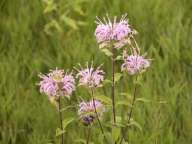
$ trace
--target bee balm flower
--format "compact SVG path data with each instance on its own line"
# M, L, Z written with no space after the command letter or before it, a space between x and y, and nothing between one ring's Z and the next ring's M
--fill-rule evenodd
M44 93L50 97L54 97L63 96L69 97L71 95L75 88L75 81L72 75L73 74L65 74L63 70L58 70L56 69L45 75L41 74L39 75L42 80L41 80L39 84L40 86L40 92L43 93Z
M112 42L113 42L115 48L120 48L122 47L129 42L129 37L132 33L132 31L128 23L128 19L126 19L126 16L128 15L123 15L119 22L116 21L116 17L114 18L114 22L111 22L109 18L107 16L108 22L104 17L104 19L102 22L98 17L96 22L97 24L97 26L95 32L96 39L98 43L99 43L101 48L105 46L109 47L111 41Z
M149 60L144 58L143 56L135 55L131 55L129 56L128 56L124 58L124 62L121 67L122 72L123 71L127 71L130 75L133 75L149 67L150 66L150 62Z
M112 39L118 41L120 41L124 39L132 32L129 26L128 21L126 18L126 15L125 15L121 18L120 22L114 23L113 26L113 32Z
M95 119L96 118L98 117L96 116L100 117L102 116L104 111L105 111L105 109L103 105L100 101L96 100L92 100L88 102L86 102L84 101L79 104L79 108L78 113L82 122L84 123L82 124L88 125L92 123ZM97 115L95 112L96 109Z
M111 29L110 25L104 24L102 23L98 25L95 31L95 35L97 40L99 43L104 42L108 42L110 40L111 34Z
M98 87L104 79L104 71L99 68L101 67L99 67L95 69L91 66L90 69L87 64L87 68L83 69L82 67L81 70L78 70L77 78L79 78L79 81L80 85L86 86L90 88Z

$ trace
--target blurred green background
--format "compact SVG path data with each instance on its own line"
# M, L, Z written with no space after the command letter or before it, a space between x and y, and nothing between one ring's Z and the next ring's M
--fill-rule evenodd
M50 69L58 68L71 69L79 63L85 63L93 60L98 65L103 62L106 73L110 76L111 64L109 58L99 51L94 35L94 30L96 26L94 22L96 16L103 16L107 13L119 16L127 12L130 24L140 33L136 38L143 52L147 52L149 57L154 58L151 68L144 74L143 81L144 85L140 86L137 96L150 100L150 102L144 103L138 103L134 113L134 119L142 126L142 131L133 128L130 134L132 144L192 144L192 40L191 36L192 30L192 0L0 0L0 144L47 144L59 142L55 134L55 130L59 126L58 121L57 112L54 107L49 102L46 96L39 93L39 89L37 85L39 79L37 75L41 72L46 72ZM84 134L85 128L77 123L69 125L65 134L66 144L80 143L80 139L84 139ZM118 84L118 91L123 91L131 94L131 77L120 81L122 85ZM84 90L79 89L73 96L79 96L88 97L88 93ZM97 142L99 130L92 133L91 139L95 144L99 144L98 140ZM72 112L75 114L75 109L65 111L64 116ZM103 90L110 97L109 87ZM123 98L117 94L116 100ZM75 102L73 99L66 104ZM121 67L119 62L116 67Z

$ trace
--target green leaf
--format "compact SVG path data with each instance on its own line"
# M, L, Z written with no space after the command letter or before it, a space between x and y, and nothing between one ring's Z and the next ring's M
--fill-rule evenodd
M74 143L82 144L86 144L86 140L82 139L78 138L80 139L75 139Z
M114 81L117 82L119 81L122 76L122 74L120 73L115 73L115 76Z
M111 105L112 102L110 98L106 96L102 95L98 95L97 94L96 99L101 101L109 105Z
M136 101L147 103L148 103L150 102L151 101L145 98L137 98Z
M130 124L127 125L130 126L134 126L140 130L141 132L142 130L142 126L137 122L132 119L131 120Z
M66 128L69 124L75 120L74 118L67 118L63 120L63 129L67 129Z
M112 56L112 52L109 50L105 48L102 48L101 51L106 55L110 57Z
M120 123L122 119L121 116L116 116L116 122Z
M87 26L89 24L87 22L81 21L77 21L77 24L80 26Z
M109 45L106 41L106 43L103 43L99 44L99 49L101 50L105 48L105 47L109 47Z
M64 132L65 134L65 130L60 130L62 129L58 128L56 130L56 136L59 136L63 134Z
M125 100L120 100L116 102L116 106L131 106L131 104Z
M63 111L69 110L67 109L75 108L75 106L67 106L59 110L62 112Z
M104 86L106 84L112 84L112 81L107 79L106 78L103 82Z
M105 132L105 136L107 140L108 144L113 144L112 137L111 133L107 132Z
M47 14L46 13L52 12L52 11L57 9L57 5L53 3L51 3L47 5L43 12L43 13Z
M127 99L130 100L132 99L132 97L130 93L120 93L120 95L125 96L126 96Z
M101 133L99 133L98 139L99 143L103 143L104 139L104 135Z
M120 55L116 57L115 60L118 61L119 60L123 60L123 57Z
M112 137L113 141L117 141L118 137L119 138L121 130L119 130L121 129L117 127L113 127L112 130Z
M75 5L73 6L74 10L74 11L83 16L85 15L84 11L83 11L81 6L79 5Z
M44 28L44 31L48 34L52 34L52 33L51 29L55 29L59 32L63 31L62 30L59 24L56 20L51 20L51 22L47 23Z
M64 13L60 18L61 20L65 22L65 24L66 24L75 30L79 29L78 28L77 24L75 20L69 17L67 17Z

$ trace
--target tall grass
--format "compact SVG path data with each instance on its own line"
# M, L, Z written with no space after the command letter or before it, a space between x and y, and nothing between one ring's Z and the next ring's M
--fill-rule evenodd
M75 20L82 20L86 25L81 26L77 29L73 29L65 23L59 22L62 32L55 29L51 30L51 34L47 34L44 30L44 26L48 23L55 17L54 13L48 14L43 13L45 7L43 1L37 0L30 1L28 0L1 0L0 3L0 103L0 143L5 144L36 144L55 143L59 140L55 135L55 129L59 126L59 122L55 108L48 102L47 97L39 94L36 84L38 80L37 76L39 72L45 72L56 67L67 69L72 68L78 63L83 63L94 60L96 64L104 63L104 67L107 74L111 73L110 61L99 51L93 34L95 26L94 21L96 15L102 16L108 13L111 15L120 15L127 12L130 19L130 23L136 28L139 33L138 38L140 46L147 51L149 56L154 58L152 67L145 75L142 80L143 84L139 89L138 96L150 100L147 102L140 102L136 103L137 107L134 112L134 118L142 126L142 132L134 128L130 131L131 144L192 144L192 42L191 36L192 30L192 1L188 0L110 0L97 0L87 1L81 5L85 15L81 15L73 11L69 14ZM68 130L65 134L65 140L67 144L71 144L85 137L84 132L85 128L75 122L74 124L68 126ZM122 80L123 84L118 86L118 92L126 91L127 93L131 93L131 77L125 80ZM91 141L97 144L99 131L91 134ZM88 93L84 91L77 91L76 96L88 97ZM67 0L57 1L61 8L66 6L65 2L71 3ZM64 116L72 114L70 111L64 113ZM110 96L107 89L102 90ZM67 9L73 9L73 2L72 6ZM117 99L123 99L119 95ZM121 115L121 111L118 111L118 115ZM74 114L76 110L71 110Z

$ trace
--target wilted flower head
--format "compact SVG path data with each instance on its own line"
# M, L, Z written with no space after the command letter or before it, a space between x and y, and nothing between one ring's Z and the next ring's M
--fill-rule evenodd
M87 63L87 68L83 69L82 66L80 70L78 70L78 74L75 76L80 79L79 80L80 85L86 86L90 88L92 88L100 86L102 81L104 80L104 71L99 68L102 66L100 66L95 69L94 69L92 65L89 67Z
M96 22L97 24L97 28L96 26L95 34L97 41L100 45L100 47L109 46L109 44L112 40L114 43L114 47L116 48L120 48L129 42L129 35L133 34L132 33L132 31L128 23L128 19L125 17L127 16L126 14L122 16L119 22L116 21L116 17L114 17L114 21L112 23L108 16L107 17L107 21L105 17L102 22L98 17Z
M38 76L42 79L39 84L40 86L40 92L43 93L44 93L50 97L66 96L68 97L72 94L72 90L73 92L75 88L75 81L72 75L73 74L65 74L63 70L59 70L57 69L55 70L51 70L51 72L45 75L41 74Z
M105 110L104 106L100 101L96 100L92 100L87 102L84 101L79 104L79 108L78 113L82 122L86 125L88 125L92 123L98 115L98 117L100 117L104 114L103 113ZM96 116L95 110L96 109L97 114Z
M149 59L145 59L143 56L135 55L128 55L124 57L124 62L121 67L122 72L123 71L127 71L130 75L133 75L149 67L150 65L150 61Z

